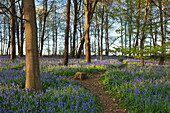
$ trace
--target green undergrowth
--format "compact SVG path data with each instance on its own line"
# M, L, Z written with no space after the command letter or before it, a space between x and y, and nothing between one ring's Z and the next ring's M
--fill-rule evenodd
M145 112L150 113L168 113L169 110L170 112L170 91L170 79L168 75L170 74L170 70L169 72L170 67L167 67L155 66L150 69L147 69L147 67L143 67L132 65L127 68L123 70L117 69L113 69L107 70L107 72L101 76L100 81L105 85L107 92L108 92L112 95L114 95L117 99L122 101L118 101L121 106L129 110L128 111L128 112L139 113Z

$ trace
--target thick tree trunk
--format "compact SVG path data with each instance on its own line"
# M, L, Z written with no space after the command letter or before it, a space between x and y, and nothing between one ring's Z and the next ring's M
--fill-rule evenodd
M80 51L82 47L83 49L84 39L85 41L85 48L86 54L85 61L87 62L91 62L90 46L89 31L90 24L92 19L95 7L98 1L99 0L94 0L93 3L90 4L90 6L91 6L93 7L89 7L89 1L90 0L85 0L85 7L84 5L85 11L85 32L83 33L83 37L81 41L81 44L79 49ZM80 56L78 54L82 52L78 51L77 58ZM88 10L91 9L90 11Z
M26 79L25 90L33 90L33 89L37 91L41 91L42 89L40 78L39 62L38 55L38 49L37 32L36 18L35 5L34 0L25 0L23 1L24 9L24 18L28 21L25 21L25 28L26 46Z
M70 7L71 1L69 0L67 0L67 9L66 22L66 26L65 39L65 47L64 56L64 60L63 65L66 66L68 65L68 49L69 41L68 43L69 35L69 30L70 16Z
M142 29L142 35L140 43L140 49L141 53L140 57L141 61L141 66L144 66L144 62L143 53L144 46L145 36L144 32L145 30L147 19L148 5L148 0L146 0L145 12L144 17L144 21Z
M11 30L11 58L13 61L16 57L16 50L15 37L15 28L16 18L12 15L16 15L15 6L15 0L10 0L11 2L11 6L12 4L11 9L11 13L13 13L9 16L11 16L10 22Z
M161 3L162 0L157 1L159 2L159 6L160 10L159 8L160 17L160 21L161 29L160 27L161 31L161 55L159 63L159 65L163 65L164 64L165 56L165 49L164 45L165 43L165 39L163 29L163 20L162 7L162 3L161 5L162 1Z
M85 11L85 30L86 28L85 33L86 31L85 35L84 39L85 37L85 49L86 53L85 60L87 62L91 62L91 58L90 47L89 31L90 24L89 21L89 17L90 13L88 7L89 9L89 0L85 0L85 7L84 5Z

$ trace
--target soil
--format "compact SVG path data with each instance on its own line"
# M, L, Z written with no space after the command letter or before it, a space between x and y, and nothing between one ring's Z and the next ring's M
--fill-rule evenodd
M99 80L100 79L100 75L104 74L104 72L100 72L99 74L92 74L88 75L88 79L84 80L80 80L80 82L79 83L85 87L87 89L93 94L97 96L97 98L100 103L103 110L103 111L100 112L102 113L123 113L127 110L126 109L122 109L121 106L120 108L116 102L116 99L108 93L102 88L102 85Z

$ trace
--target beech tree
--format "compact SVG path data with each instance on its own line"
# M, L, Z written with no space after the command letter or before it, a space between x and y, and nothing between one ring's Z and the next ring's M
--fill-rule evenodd
M39 61L38 54L38 50L37 33L36 16L35 8L35 4L34 0L25 0L23 1L24 9L24 15L25 23L24 21L25 26L25 30L26 44L26 77L25 90L34 90L38 91L42 90L42 88L40 78Z
M85 54L86 52L85 61L87 62L91 62L91 58L90 45L89 30L90 24L92 20L93 14L95 9L96 3L97 5L98 0L94 0L92 3L91 0L85 0L85 6L84 4L85 12L85 37L84 35L85 43Z
M140 58L141 56L140 60L141 58L141 66L144 66L144 60L143 56L144 42L145 38L146 38L144 33L146 25L147 20L147 16L149 7L148 8L149 4L148 0L146 0L145 10L144 17L144 21L142 29L142 36L140 42L140 47L141 53Z
M68 62L68 47L69 43L68 45L69 34L69 30L70 16L70 4L71 4L70 0L67 0L67 9L66 14L67 12L66 19L66 26L65 39L65 47L64 56L64 60L63 65L66 66L67 66Z
M16 16L15 5L15 0L10 0L11 4L11 8L10 19L11 33L11 58L13 61L16 57L16 50L15 37L15 29L16 19L15 14Z
M157 1L159 2L159 6L160 20L161 34L161 57L160 58L159 65L163 65L165 58L165 49L164 44L165 46L165 40L163 28L163 18L162 7L162 3L161 5L162 1L161 3L162 0L161 0Z
M100 42L101 40L100 47L100 61L102 61L102 57L103 53L102 55L103 51L103 30L104 16L104 0L102 0L102 15L101 19L102 17L101 28L101 38Z

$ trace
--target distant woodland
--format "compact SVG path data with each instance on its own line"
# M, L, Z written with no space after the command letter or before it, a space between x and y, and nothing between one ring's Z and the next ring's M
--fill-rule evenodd
M37 41L38 56L49 55L47 56L65 55L66 61L67 62L69 56L76 58L80 58L81 55L85 55L86 62L91 62L91 55L98 55L102 61L102 55L115 55L132 57L141 59L141 64L145 58L160 58L160 64L163 64L164 60L170 56L170 42L169 44L170 36L170 25L169 27L170 19L170 0L56 0L29 0L33 3L33 7L28 6L28 4L23 4L24 0L0 0L0 55L11 55L11 59L15 59L16 55L21 57L25 55L27 46L26 35L26 29L36 29L33 39ZM26 28L27 27L24 23L29 21L37 22L34 27ZM28 13L32 14L27 14L25 7L28 7ZM30 30L29 35L33 34ZM34 8L35 12L31 12ZM31 44L33 42L27 42Z

